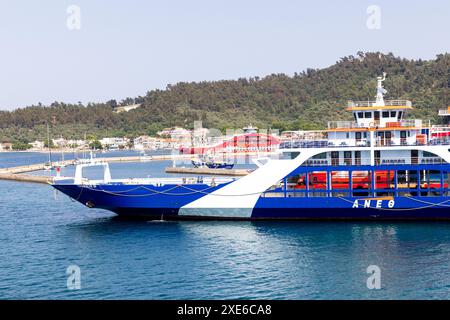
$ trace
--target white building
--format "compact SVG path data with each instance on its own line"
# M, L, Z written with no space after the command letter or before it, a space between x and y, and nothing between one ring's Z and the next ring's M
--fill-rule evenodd
M130 141L128 138L112 137L107 137L109 138L104 138L100 140L100 142L103 148L112 150L123 149L127 148Z
M154 150L158 148L158 139L156 138L144 135L145 136L140 136L134 139L134 149L139 150Z
M45 143L43 141L39 141L37 140L29 144L31 145L33 149L43 149L45 147Z
M8 151L12 150L12 143L8 143L4 142L6 143L0 143L0 151Z

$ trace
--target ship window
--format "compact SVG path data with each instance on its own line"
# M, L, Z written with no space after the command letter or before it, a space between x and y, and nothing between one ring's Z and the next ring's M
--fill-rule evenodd
M327 153L325 152L323 153L321 153L316 155L311 158L313 159L327 159Z
M361 151L355 151L355 165L361 165Z
M383 111L382 116L384 118L389 118L389 111Z
M396 116L396 111L391 111L390 116L392 117L390 118L395 118Z
M402 119L403 111L399 111L398 115L398 119L401 120Z
M358 112L358 118L361 119L364 117L364 113L362 112Z
M364 115L365 118L372 118L372 113L370 112L365 112Z
M346 165L352 165L352 155L351 151L345 151L344 154L344 161Z
M355 112L354 115L355 121L357 121L357 114Z
M425 151L423 151L423 157L436 157L436 155L432 153Z
M401 131L400 134L400 138L405 139L406 137L406 131Z

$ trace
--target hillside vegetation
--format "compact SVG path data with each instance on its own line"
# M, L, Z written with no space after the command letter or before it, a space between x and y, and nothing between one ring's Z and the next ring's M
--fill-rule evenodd
M390 54L358 52L356 56L344 57L330 67L322 69L308 69L290 76L283 74L272 74L262 78L257 77L209 82L189 83L184 82L169 86L164 90L151 90L144 97L128 98L118 103L114 100L100 104L76 105L56 102L49 106L32 106L9 112L0 111L0 141L32 141L36 139L45 140L47 122L52 125L53 136L62 136L66 138L82 138L86 131L89 136L100 138L107 136L127 136L131 137L144 134L152 135L163 127L177 126L192 127L195 120L203 120L203 126L221 129L242 127L250 123L261 128L273 128L282 130L303 129L324 129L328 120L351 119L351 115L345 109L347 100L373 100L375 95L376 77L386 71L388 75L384 84L388 92L387 99L408 99L413 101L414 110L410 116L437 121L437 111L450 105L450 54L440 54L433 60L428 61L403 59ZM113 112L114 106L141 103L141 107L135 110L118 114Z

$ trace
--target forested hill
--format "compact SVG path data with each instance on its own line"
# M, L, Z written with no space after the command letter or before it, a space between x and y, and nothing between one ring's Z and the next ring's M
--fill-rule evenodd
M387 99L408 99L413 101L414 111L412 115L419 118L437 120L438 109L447 107L450 103L450 54L441 54L429 61L404 59L396 57L392 54L368 53L359 53L355 56L343 57L334 65L321 70L310 69L288 76L284 74L274 74L263 77L196 83L180 83L167 86L166 90L151 90L144 97L128 98L121 102L110 101L102 104L74 105L56 102L47 107L39 106L28 107L9 112L0 112L0 141L45 139L45 123L52 123L52 134L69 138L82 137L86 132L99 138L106 136L134 136L144 134L153 134L162 127L177 126L192 127L195 120L202 120L204 126L222 129L227 128L237 128L251 123L261 128L296 129L325 128L327 120L350 119L351 115L345 109L347 100L373 100L375 95L376 77L386 71L388 75L384 84L388 92ZM142 103L141 108L117 114L112 109L119 104L131 104Z

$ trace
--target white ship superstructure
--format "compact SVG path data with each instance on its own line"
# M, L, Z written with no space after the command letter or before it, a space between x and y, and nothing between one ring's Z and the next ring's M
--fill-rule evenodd
M414 164L445 161L440 157L448 152L446 145L450 144L450 140L432 133L436 131L428 120L416 119L407 119L408 112L412 109L412 102L408 100L385 100L384 96L387 92L383 87L384 76L377 79L377 90L376 101L348 101L347 110L352 112L354 121L329 121L327 130L305 133L301 136L313 138L285 140L279 147L286 153L291 149L295 157L295 149L316 148L318 153L313 158L308 160L308 164L334 165ZM446 131L450 131L449 127L445 126ZM330 151L324 152L324 147Z

